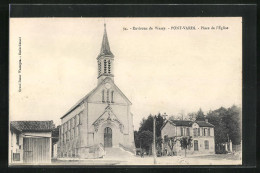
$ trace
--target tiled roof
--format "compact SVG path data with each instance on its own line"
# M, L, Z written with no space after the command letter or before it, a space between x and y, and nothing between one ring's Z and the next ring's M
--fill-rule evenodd
M54 126L53 121L11 121L11 127L16 129L20 131L28 131L26 132L31 131L29 132L38 131L51 131L55 128L55 124Z
M197 124L201 127L213 127L215 126L207 122L203 121L196 121Z
M200 127L213 127L215 126L205 121L197 121L193 122L195 121L183 120L169 120L169 122L177 126L186 126L191 127L193 123L197 123Z
M187 126L191 127L193 122L192 121L184 120L170 120L170 123L172 123L177 126Z

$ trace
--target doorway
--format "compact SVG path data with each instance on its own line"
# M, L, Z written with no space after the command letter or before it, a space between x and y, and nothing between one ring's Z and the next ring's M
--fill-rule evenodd
M104 130L104 147L109 148L107 147L112 147L112 129L110 127L106 127Z
M198 141L196 140L194 140L194 151L198 151L199 150L198 147Z

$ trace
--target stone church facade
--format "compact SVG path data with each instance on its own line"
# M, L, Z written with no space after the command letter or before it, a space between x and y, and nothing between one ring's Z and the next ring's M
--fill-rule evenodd
M134 139L133 114L131 112L131 103L129 100L116 85L114 82L114 56L110 49L105 24L104 27L104 33L100 53L97 58L98 69L97 86L89 93L75 104L66 114L61 117L61 121L58 150L58 157L67 157L90 158L96 158L104 156L106 148L117 147L121 147L126 150L134 152L135 148Z

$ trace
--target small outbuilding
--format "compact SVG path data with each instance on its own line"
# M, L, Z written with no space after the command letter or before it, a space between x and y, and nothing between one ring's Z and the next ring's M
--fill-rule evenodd
M10 125L9 136L9 164L22 163L32 164L35 163L51 163L52 140L52 131L55 127L52 121L11 121Z

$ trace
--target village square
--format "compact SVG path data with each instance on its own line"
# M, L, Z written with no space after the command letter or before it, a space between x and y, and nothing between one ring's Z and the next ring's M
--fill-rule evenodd
M174 115L170 112L153 112L149 115L145 115L141 122L138 130L134 129L133 121L135 117L131 110L132 102L120 89L115 82L115 65L116 57L110 48L106 24L104 24L104 29L100 52L96 57L97 63L97 86L87 93L75 104L62 115L60 115L60 124L54 124L53 120L43 121L11 121L9 135L9 163L12 165L27 164L60 165L231 165L238 165L242 164L242 152L241 107L234 105L227 107L221 107L204 113L202 108L194 112L181 113Z

